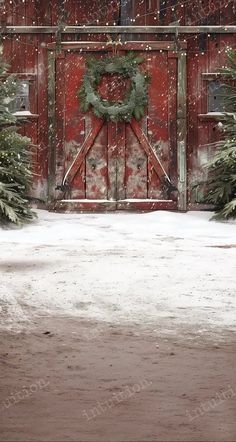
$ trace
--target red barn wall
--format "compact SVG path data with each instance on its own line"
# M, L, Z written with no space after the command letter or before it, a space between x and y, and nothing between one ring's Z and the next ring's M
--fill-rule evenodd
M176 24L193 26L198 25L229 25L235 23L235 0L204 0L200 1L156 0L130 0L126 1L106 0L67 0L63 1L51 0L6 0L0 3L1 19L1 26L54 26L60 23L70 25L163 25ZM209 149L205 145L217 139L219 133L216 121L202 121L199 115L207 112L206 80L203 79L202 73L215 72L225 63L225 51L227 47L236 47L235 34L211 34L207 35L179 34L178 39L187 42L187 94L188 116L188 170L189 188L202 174L202 165L206 157L210 154ZM47 199L48 161L48 142L47 51L46 44L55 41L55 34L41 34L3 35L4 56L10 65L11 72L32 74L31 81L31 112L38 115L21 129L23 133L31 138L33 143L36 147L34 155L35 179L34 195L43 199ZM128 39L141 40L174 40L174 36L170 34L140 35L134 34ZM99 35L65 34L62 40L106 40L106 36ZM189 191L189 198L194 199Z

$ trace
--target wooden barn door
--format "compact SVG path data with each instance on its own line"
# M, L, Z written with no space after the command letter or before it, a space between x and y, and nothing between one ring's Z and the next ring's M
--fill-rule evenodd
M179 180L178 165L178 128L177 108L178 104L178 54L167 47L168 43L164 43L164 49L160 49L162 43L156 42L150 46L139 44L119 49L120 54L125 54L126 50L136 50L146 61L140 66L150 75L149 100L146 116L138 122L134 119L129 123L113 123L95 117L92 111L84 115L79 108L79 100L76 93L82 82L87 57L102 57L108 54L102 45L94 46L81 50L81 44L69 46L55 59L55 113L54 118L55 129L52 134L52 159L55 177L52 190L56 210L110 210L133 209L140 210L177 209ZM115 100L122 99L125 88L129 86L117 76L103 78L99 91L104 98Z

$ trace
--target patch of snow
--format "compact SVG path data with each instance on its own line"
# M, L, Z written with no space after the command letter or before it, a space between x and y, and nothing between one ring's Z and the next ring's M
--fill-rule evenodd
M168 202L172 202L172 200L171 199L167 200L161 199L141 199L135 198L137 199L125 199L117 201L118 203L121 202L126 202L130 203L137 202L150 202L148 203L157 202L162 202L160 203Z
M33 114L31 112L27 110L22 110L24 111L17 111L12 114L15 116L28 116Z
M62 202L78 203L107 203L112 202L112 203L116 202L115 200L99 199L63 199L59 201L59 203Z
M190 330L193 326L199 333L220 330L236 330L235 320L236 306L236 247L222 248L217 246L236 246L236 222L209 222L210 213L200 212L177 213L162 211L147 213L75 214L59 214L38 210L38 220L20 229L0 230L1 255L0 260L1 283L0 290L0 305L2 309L1 326L17 330L23 323L28 324L34 314L61 315L74 315L84 318L123 324L132 323L150 326L164 333L170 330L173 334L180 327Z
M209 112L206 114L204 115L213 116L222 117L226 115L229 115L234 116L235 114L236 113L229 112L225 112L211 111L213 112Z
M141 199L135 198L137 199L125 199L117 200L97 199L63 199L59 201L59 203L61 202L82 203L86 202L87 203L106 203L113 202L111 203L132 202L146 202L162 202L162 203L166 202L170 202L173 200L155 199Z

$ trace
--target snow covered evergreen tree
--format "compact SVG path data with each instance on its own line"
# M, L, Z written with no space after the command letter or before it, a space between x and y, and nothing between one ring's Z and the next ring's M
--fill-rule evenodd
M206 184L208 191L205 201L215 206L216 213L213 219L223 219L236 218L236 87L232 86L228 86L228 91L229 93L226 99L228 105L227 108L228 112L225 116L222 127L224 135L223 140L217 143L217 151L214 157L207 165L209 174ZM231 51L228 55L228 66L221 71L227 79L234 81L236 80L236 51Z
M32 174L30 168L30 154L28 148L30 143L30 139L19 134L14 124L16 120L15 116L8 109L9 104L15 97L17 90L17 83L15 77L7 74L7 67L0 54L0 223L5 223L12 222L16 224L20 224L25 221L33 218L34 214L30 208L29 203L26 197L27 192L31 184Z

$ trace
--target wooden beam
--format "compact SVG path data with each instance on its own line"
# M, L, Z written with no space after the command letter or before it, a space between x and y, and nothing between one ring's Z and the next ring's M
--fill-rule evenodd
M167 183L171 183L170 179L163 166L161 162L154 151L148 140L148 139L142 130L139 123L133 118L130 123L131 126L135 134L143 148L148 158L150 158L151 163L153 166L157 174L162 182Z
M104 123L103 119L99 119L90 132L81 147L79 151L65 175L62 182L62 190L66 190L67 186L70 186L79 170L83 161L102 127Z
M67 33L76 34L143 34L141 33L150 34L195 34L202 33L225 34L229 34L236 33L236 25L222 26L223 25L202 26L175 26L169 25L171 26L64 26L61 30L61 34L69 34ZM1 34L31 34L35 33L44 34L50 34L58 32L58 26L7 26L1 28Z
M156 199L139 200L135 201L135 200L136 199L132 200L117 201L117 204L116 209L119 210L136 211L140 211L145 212L143 211L162 210L177 210L177 204L175 201L169 200L154 200Z
M75 200L59 200L54 202L48 205L48 210L58 212L67 212L65 211L77 213L90 212L97 212L101 211L104 212L111 211L115 211L117 207L117 203L113 201L95 200L79 200L73 199Z
M178 209L181 211L187 211L187 178L186 137L187 132L186 97L187 89L186 66L186 53L183 51L179 51L178 62L178 79L177 102L177 148L178 170L178 189L179 193L178 198Z
M155 50L166 50L171 52L172 56L174 51L176 50L176 46L175 42L171 41L133 41L126 43L122 43L117 46L119 50L130 50L134 51ZM61 41L61 49L73 51L73 50L98 51L104 50L112 51L114 47L112 44L108 44L108 42L84 41ZM56 50L56 42L47 44L47 48L51 50ZM187 49L187 42L179 42L179 48L183 49ZM175 55L177 57L177 51Z
M55 117L56 95L55 72L55 52L49 51L48 54L48 128L49 126L48 133L48 146L49 150L48 157L49 162L48 165L48 195L49 201L54 200L55 186L55 182L56 160L56 153L55 138L56 134L55 125L56 115Z
M120 200L116 201L100 200L90 200L86 199L82 200L76 200L78 199L71 200L61 199L63 200L58 200L48 205L47 208L48 210L58 212L66 212L66 211L78 213L87 212L96 212L100 211L104 212L117 210L138 211L165 210L177 210L177 205L175 201L167 200L157 200L153 199L143 200L136 199L130 200Z

